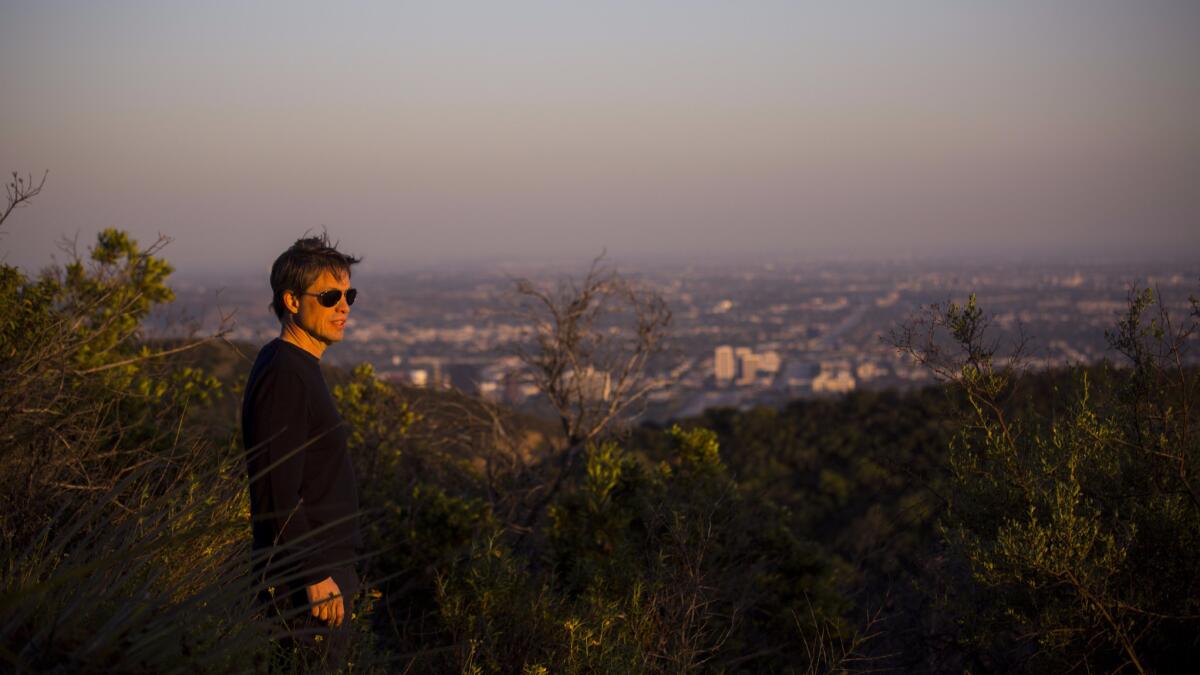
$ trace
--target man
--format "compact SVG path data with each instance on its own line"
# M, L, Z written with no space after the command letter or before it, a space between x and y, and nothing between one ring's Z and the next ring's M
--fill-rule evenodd
M338 661L346 655L353 596L360 584L352 562L363 545L357 521L358 500L356 479L347 448L347 431L320 370L319 361L327 347L343 339L347 318L357 293L350 285L350 267L360 260L337 251L325 235L299 239L273 263L270 279L273 295L271 306L281 324L281 334L261 349L252 368L244 393L242 419L248 469L256 570L260 578L276 579L274 594L264 593L263 600L272 600L283 612L307 610L328 629L327 656Z

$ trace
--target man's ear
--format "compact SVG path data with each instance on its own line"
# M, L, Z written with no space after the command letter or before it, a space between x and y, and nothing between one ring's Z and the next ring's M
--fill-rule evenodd
M294 314L298 313L300 304L298 296L291 291L285 290L282 294L282 298L285 308L289 313Z

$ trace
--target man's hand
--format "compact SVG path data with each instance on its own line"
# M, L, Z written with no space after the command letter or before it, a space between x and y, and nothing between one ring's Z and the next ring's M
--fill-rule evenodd
M308 586L306 590L309 602L313 605L311 613L314 617L335 627L340 626L344 618L344 605L340 590L331 576L313 585Z

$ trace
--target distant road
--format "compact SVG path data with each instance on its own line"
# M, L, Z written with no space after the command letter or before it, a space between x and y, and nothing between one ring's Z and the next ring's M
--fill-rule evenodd
M836 326L828 333L820 338L817 348L820 350L832 350L834 347L833 342L839 338L847 331L861 321L871 305L863 304L853 310Z

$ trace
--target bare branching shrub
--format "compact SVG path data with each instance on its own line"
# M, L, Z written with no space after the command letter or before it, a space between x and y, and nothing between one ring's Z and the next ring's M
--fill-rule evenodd
M569 444L575 447L593 439L633 407L643 403L646 395L661 383L650 381L645 371L648 360L663 349L671 314L663 299L654 292L643 290L611 269L602 266L598 256L582 281L567 280L553 290L540 289L528 280L518 280L516 289L522 298L519 315L531 329L533 346L518 345L517 353L539 390L545 395L557 413Z
M645 370L650 359L664 350L671 313L663 299L655 292L639 288L612 269L601 265L602 256L595 258L583 281L566 280L553 289L540 288L525 278L517 281L518 307L516 315L530 330L531 345L518 345L516 353L534 384L549 402L558 417L567 446L556 459L553 477L540 489L521 524L526 529L533 525L556 495L584 448L645 403L648 394L663 383L651 379Z

